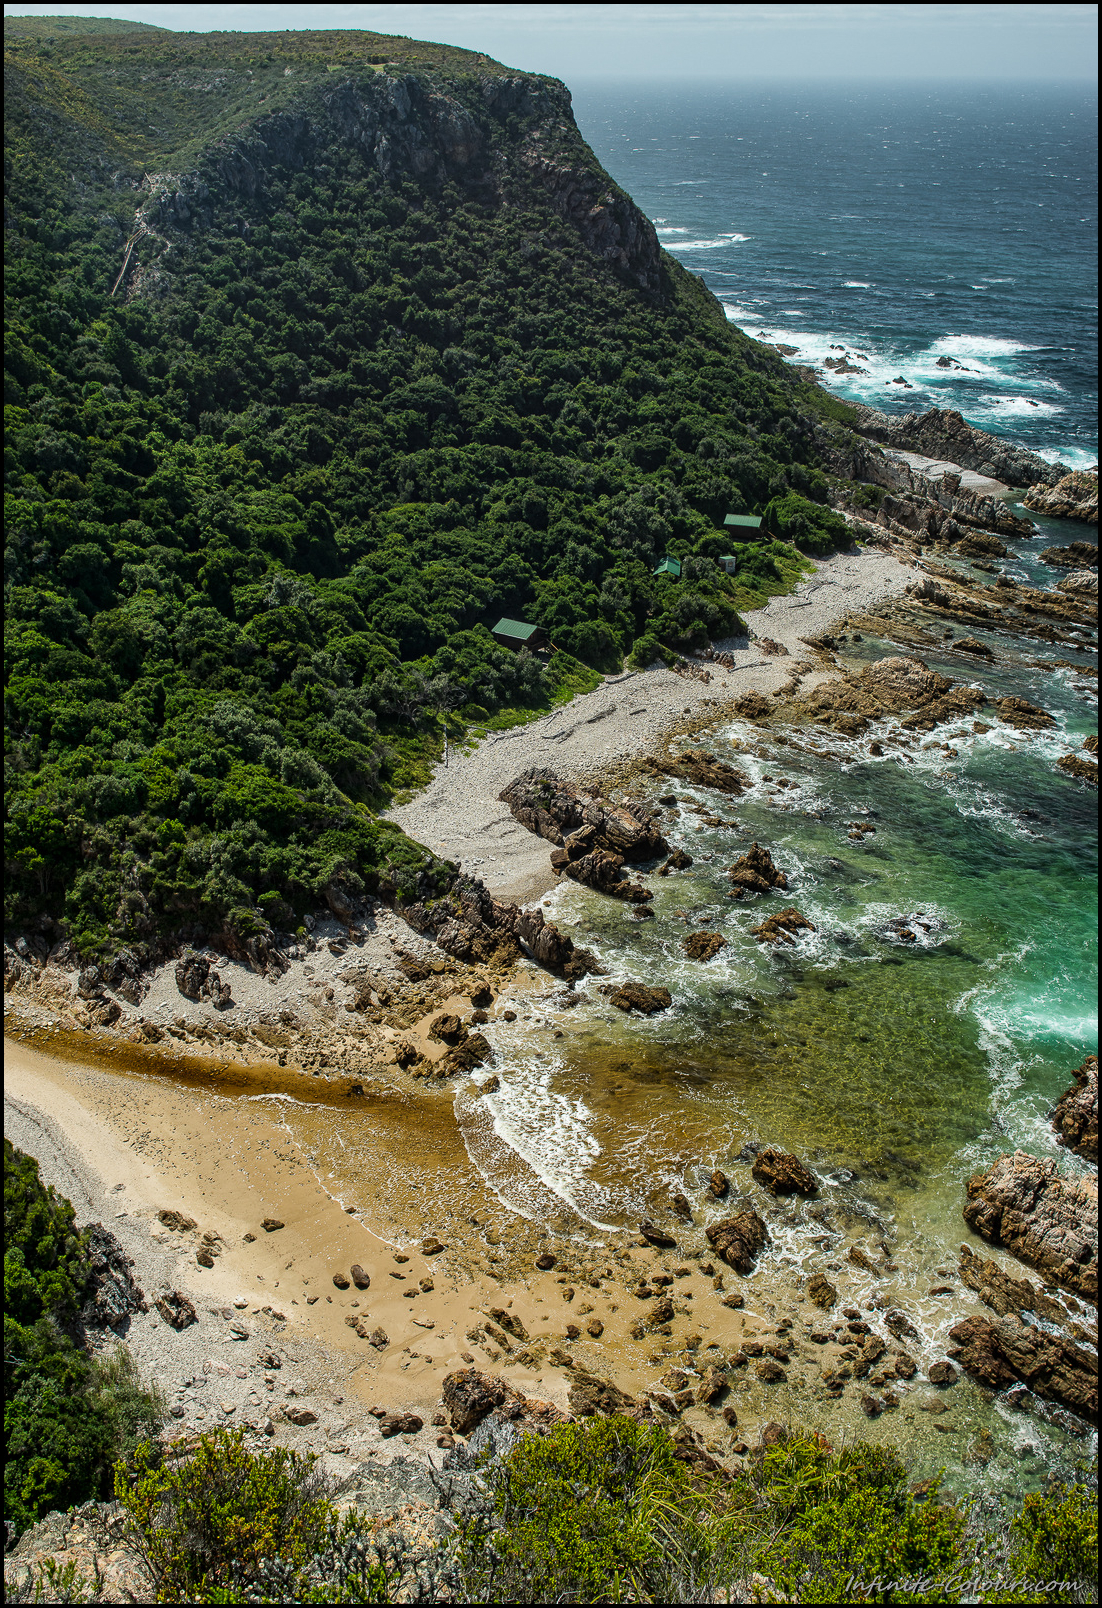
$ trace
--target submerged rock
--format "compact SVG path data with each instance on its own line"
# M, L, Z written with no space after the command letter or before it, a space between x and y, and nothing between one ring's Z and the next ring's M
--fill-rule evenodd
M1054 1159L1041 1160L1021 1151L1001 1156L988 1170L972 1177L967 1184L968 1201L962 1210L966 1223L984 1238L1007 1249L1063 1287L1093 1302L1097 1301L1097 1183L1093 1180L1059 1178Z
M1083 1158L1096 1164L1098 1159L1098 1117L1097 1108L1098 1086L1098 1059L1096 1055L1088 1055L1074 1074L1075 1084L1062 1095L1052 1114L1052 1124L1058 1136L1057 1142L1071 1149Z
M818 1186L812 1173L793 1155L769 1147L759 1152L751 1167L752 1176L774 1195L786 1195L796 1193L810 1196L818 1193Z

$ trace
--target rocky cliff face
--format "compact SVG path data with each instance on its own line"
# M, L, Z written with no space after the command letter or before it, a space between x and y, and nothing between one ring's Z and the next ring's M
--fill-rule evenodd
M477 84L477 98L415 76L376 75L347 79L298 110L259 118L241 133L217 141L194 173L146 175L141 188L149 193L136 210L135 230L163 241L162 271L174 268L173 249L183 233L208 226L237 203L261 197L274 173L309 171L323 149L335 139L354 146L391 182L410 178L433 194L449 182L488 205L508 205L535 181L560 219L575 229L584 247L628 280L653 293L660 284L660 249L652 224L602 170L577 131L566 87L554 80L515 76L485 78ZM140 295L165 286L147 267L131 290Z

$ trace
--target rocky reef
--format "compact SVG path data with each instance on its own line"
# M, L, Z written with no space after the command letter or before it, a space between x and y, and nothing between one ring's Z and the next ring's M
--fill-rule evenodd
M1083 1158L1098 1165L1098 1118L1097 1107L1098 1085L1098 1059L1096 1055L1088 1055L1081 1066L1074 1072L1075 1084L1062 1095L1053 1112L1052 1123L1057 1135L1057 1142L1068 1147Z

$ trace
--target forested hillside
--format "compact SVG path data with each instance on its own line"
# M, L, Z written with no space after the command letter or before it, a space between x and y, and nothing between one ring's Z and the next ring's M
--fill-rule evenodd
M448 709L469 725L504 709L545 707L635 655L684 650L735 630L739 600L793 572L795 551L777 542L748 551L739 589L717 566L722 516L800 494L798 528L812 546L837 531L805 416L828 402L728 324L706 288L660 251L651 225L602 171L575 127L564 86L449 48L361 33L195 35L37 17L7 21L6 289L7 921L56 918L85 956L190 931L294 925L330 880L424 897L450 874L372 811L423 774ZM487 629L503 614L543 625L560 652L545 661L497 647ZM663 554L682 558L681 580L652 575Z

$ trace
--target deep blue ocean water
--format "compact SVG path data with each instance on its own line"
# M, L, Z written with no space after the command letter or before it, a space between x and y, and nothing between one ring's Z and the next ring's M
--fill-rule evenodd
M969 422L1079 468L1097 462L1097 97L1081 85L858 85L620 86L574 88L574 109L581 130L608 170L653 220L663 246L707 283L735 322L753 336L799 348L794 361L815 364L844 350L864 374L825 378L835 393L895 412L938 406L957 408ZM938 368L938 357L949 357L963 368Z

